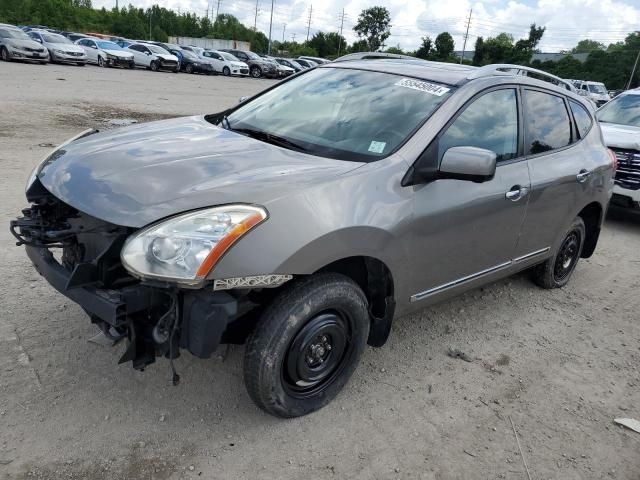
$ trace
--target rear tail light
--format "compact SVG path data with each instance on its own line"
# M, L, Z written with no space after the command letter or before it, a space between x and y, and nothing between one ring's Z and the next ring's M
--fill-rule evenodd
M610 149L608 149L608 151L614 171L616 171L618 167L618 162L617 157L614 151Z

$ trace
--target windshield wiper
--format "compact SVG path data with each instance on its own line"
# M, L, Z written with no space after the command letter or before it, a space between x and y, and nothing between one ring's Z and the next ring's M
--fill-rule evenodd
M228 115L224 115L221 119L220 122L224 128L228 130L232 130L230 123L228 119Z
M263 131L250 128L233 128L229 127L229 129L235 132L247 135L248 136L268 143L286 148L304 152L308 150L304 147L283 137L271 134Z

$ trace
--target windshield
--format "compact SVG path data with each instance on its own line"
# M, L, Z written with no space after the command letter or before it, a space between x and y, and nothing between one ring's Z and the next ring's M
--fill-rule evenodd
M314 155L337 159L359 161L372 161L389 155L411 135L450 94L452 89L438 84L406 78L393 74L337 68L320 68L300 76L262 95L231 113L223 126L260 139L270 136L282 143L283 138L294 150L298 149Z
M236 57L229 53L225 52L216 52L223 58L228 61L238 61L238 59Z
M588 86L590 91L594 93L601 94L607 94L607 91L604 85L598 84L589 84Z
M169 54L169 52L165 49L156 45L150 44L145 44L145 45L148 49L154 53L159 54Z
M196 55L189 51L184 50L180 53L186 58L193 61L198 61L199 59Z
M32 38L27 35L27 34L20 30L6 29L0 29L0 37L7 38L12 38L24 40L32 40Z
M43 34L41 35L45 42L50 43L67 44L71 44L74 42L72 42L64 36L55 34Z
M98 48L105 50L121 50L121 47L115 43L107 41L96 41Z
M250 59L257 60L263 60L262 57L253 52L247 51L245 53Z
M605 123L610 123L640 127L640 95L632 94L624 94L616 97L600 109L596 114L598 120Z

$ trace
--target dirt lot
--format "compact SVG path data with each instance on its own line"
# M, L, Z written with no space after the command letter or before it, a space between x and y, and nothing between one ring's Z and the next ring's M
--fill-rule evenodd
M271 84L267 81L58 66L0 64L0 245L0 478L174 479L183 478L249 479L350 478L490 479L527 479L510 420L514 423L532 479L640 479L640 435L612 424L615 417L640 418L640 218L621 211L610 214L595 257L581 262L568 288L549 292L535 287L524 274L468 294L456 300L396 321L390 342L383 349L368 349L353 379L339 398L318 414L285 422L265 415L250 402L242 383L242 347L233 347L207 362L184 355L176 362L183 383L173 388L168 363L163 359L142 374L117 363L123 346L110 349L87 342L97 332L80 309L50 288L31 267L22 249L15 247L6 225L25 205L22 187L32 167L55 145L88 126L108 127L111 119L131 118L146 121L172 116L216 111ZM465 351L471 363L445 355L449 346Z

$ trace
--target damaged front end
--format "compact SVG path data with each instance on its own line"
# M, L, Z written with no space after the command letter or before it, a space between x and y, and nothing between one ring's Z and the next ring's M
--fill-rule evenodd
M136 229L114 225L88 215L66 204L52 195L36 180L29 189L28 197L32 207L22 210L22 216L11 222L10 229L20 245L25 245L27 254L38 272L57 290L81 306L103 333L114 342L124 339L129 344L119 363L131 361L134 368L142 370L159 356L176 358L181 347L198 357L208 358L221 342L228 325L238 318L239 300L234 292L183 288L171 283L152 279L142 280L131 275L122 265L121 254L125 242ZM174 384L178 380L174 370Z

